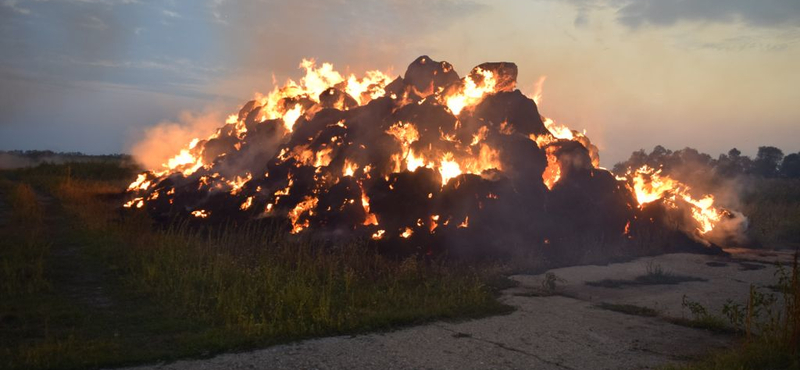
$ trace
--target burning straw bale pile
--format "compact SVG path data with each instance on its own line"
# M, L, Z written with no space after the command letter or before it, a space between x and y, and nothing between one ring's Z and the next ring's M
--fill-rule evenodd
M597 253L637 254L679 249L710 250L714 226L724 218L742 217L714 207L712 203L695 204L682 183L661 190L658 171L647 169L632 170L622 179L599 167L599 152L586 136L540 116L536 102L516 89L517 65L505 62L480 64L461 78L450 64L421 56L408 66L404 76L393 79L375 70L362 78L341 76L327 63L318 68L313 61L303 60L306 76L247 103L208 139L196 139L162 167L142 174L129 188L130 200L124 205L134 211L145 211L160 223L183 218L199 224L268 220L280 222L293 234L310 233L318 238L361 237L371 239L381 251L396 253L448 254L463 256L502 256L528 251L547 252L555 258L573 260Z

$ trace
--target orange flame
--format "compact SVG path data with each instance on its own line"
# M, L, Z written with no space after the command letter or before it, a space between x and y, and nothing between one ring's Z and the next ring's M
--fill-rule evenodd
M445 104L456 117L466 107L474 105L482 99L485 94L494 92L496 83L494 75L491 71L483 70L479 68L475 71L484 78L479 85L471 76L464 77L464 85L458 93L445 97Z
M636 170L627 172L627 176L630 180L632 189L640 206L661 199L669 206L675 208L677 207L676 200L682 200L690 205L692 217L699 223L697 230L701 234L706 234L714 229L715 225L723 218L724 211L714 207L714 196L706 195L699 199L692 197L688 186L663 174L661 170L656 170L646 165Z
M307 213L309 216L313 216L313 208L316 207L318 201L317 198L309 197L305 197L304 200L299 203L290 211L288 215L290 220L292 224L292 228L291 233L296 234L309 226L309 220L307 219L301 222L299 220L301 216Z

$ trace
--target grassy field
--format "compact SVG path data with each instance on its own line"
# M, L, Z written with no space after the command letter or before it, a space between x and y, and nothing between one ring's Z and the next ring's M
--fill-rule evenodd
M179 224L164 228L155 228L145 216L123 216L118 209L121 200L116 196L134 176L134 168L112 160L104 163L76 163L0 172L0 329L0 369L80 369L206 356L225 351L245 349L313 337L379 330L438 319L460 319L507 312L511 309L497 302L494 282L502 281L501 269L484 263L481 267L414 258L398 260L376 255L365 242L355 241L322 249L307 241L290 238L270 225L221 227L213 230L198 230Z
M773 247L784 247L795 248L800 247L800 179L756 179L742 197L742 212L748 217L750 224L748 231L748 236L763 245Z
M374 253L366 242L356 240L322 248L307 240L293 238L269 224L218 227L212 230L192 228L179 224L158 228L146 216L120 213L120 193L135 176L136 168L118 160L99 161L0 171L0 369L84 369L209 356L226 351L249 349L314 337L382 330L439 319L463 319L507 312L511 309L497 302L497 290L507 282L503 274L518 269L485 263L469 264L417 258L393 259ZM752 307L730 315L743 336L743 344L684 369L797 369L799 298L796 268L789 271L775 287L783 299L766 302L756 294L751 300L758 307L781 304L790 315L762 320ZM752 226L751 234L765 245L798 243L800 185L788 180L764 180L742 200ZM630 281L607 281L616 284L674 284L687 279L653 267L645 277ZM724 322L724 318L708 314L689 323ZM634 314L649 314L627 306L599 307ZM757 325L760 335L749 334Z

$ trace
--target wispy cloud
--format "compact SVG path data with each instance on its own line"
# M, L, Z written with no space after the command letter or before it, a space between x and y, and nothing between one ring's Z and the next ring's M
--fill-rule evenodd
M185 58L161 57L151 59L137 60L111 60L107 59L89 60L84 60L71 56L63 56L59 59L64 63L92 67L120 69L132 69L151 70L166 71L187 77L201 79L203 76L214 75L224 72L226 69L222 67L207 66L197 63Z
M132 4L139 4L143 3L139 0L35 0L40 2L57 1L69 3L73 3L96 4L115 5L119 4L123 5Z
M647 25L659 27L667 27L683 22L730 23L743 23L754 27L774 28L790 26L795 27L800 26L800 1L795 0L617 0L567 0L580 11L575 23L580 23L588 10L594 10L602 8L612 8L616 13L616 20L621 24L634 29Z
M573 25L577 28L584 28L590 23L592 18L600 13L611 14L612 19L629 31L636 33L645 29L653 30L673 39L673 45L685 49L702 49L722 51L734 51L755 50L771 52L784 50L800 41L800 1L796 0L597 0L567 0L575 7L576 13ZM722 27L730 30L724 35L712 32L696 32L696 27ZM683 32L683 26L695 27L692 32Z
M757 30L747 34L736 35L709 40L703 40L690 34L681 35L674 44L679 48L690 49L703 49L724 52L734 52L752 50L763 52L779 52L796 45L800 45L800 28L776 33Z
M31 14L31 10L27 8L24 8L18 5L18 1L16 0L5 0L2 2L2 6L7 8L16 13L27 15Z
M162 9L162 14L168 17L173 18L180 18L182 17L179 13L172 11L164 9L163 11Z
M82 24L84 27L97 30L105 30L109 28L108 24L102 19L96 16L88 16Z
M741 22L754 26L771 28L785 26L800 26L800 1L796 0L673 0L634 0L626 2L618 11L618 21L627 26L634 28L648 24L658 26L670 26L682 21L711 22L724 23Z

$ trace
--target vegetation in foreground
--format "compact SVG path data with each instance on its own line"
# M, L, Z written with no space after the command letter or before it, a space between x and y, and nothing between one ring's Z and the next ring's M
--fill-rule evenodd
M681 306L691 312L691 317L665 317L652 308L628 304L598 303L594 307L636 316L659 317L674 324L721 333L738 334L742 335L742 343L724 351L718 351L699 361L683 366L666 366L664 370L758 370L762 369L785 370L793 370L800 369L800 279L797 252L791 267L778 265L777 276L777 284L764 287L769 291L751 286L746 305L742 306L730 300L725 304L720 315L708 311L704 306L684 295ZM610 280L586 283L590 285L616 288L634 284L676 284L676 275L650 263L647 267L647 274L632 280L616 280L617 284L609 284Z
M322 249L307 241L291 239L275 227L267 225L198 230L180 224L156 230L144 217L122 218L116 211L120 202L116 196L134 175L132 170L113 161L51 165L2 172L0 180L4 209L0 209L0 256L2 260L0 304L0 367L16 369L92 368L207 355L223 351L243 349L313 337L383 329L435 319L453 319L507 312L510 308L497 302L491 281L496 281L500 268L470 266L412 257L400 260L374 254L367 244L357 241Z
M735 370L780 369L793 370L800 369L800 279L797 253L791 268L779 266L777 274L778 284L774 287L778 294L769 293L752 286L746 305L742 306L729 301L722 310L724 318L709 313L703 306L684 297L683 305L691 311L694 318L687 323L710 329L726 329L731 328L744 335L742 343L730 349L717 352L698 362L684 366L666 367L675 370ZM726 318L730 326L724 323Z
M614 288L623 288L627 286L646 285L675 285L683 282L706 281L705 279L689 276L680 275L663 269L660 265L648 264L646 267L646 274L639 276L632 280L606 279L595 281L589 281L584 284L595 287Z
M628 304L616 304L610 303L602 302L595 305L596 308L618 312L630 315L648 317L656 317L659 313L655 310L651 308Z

